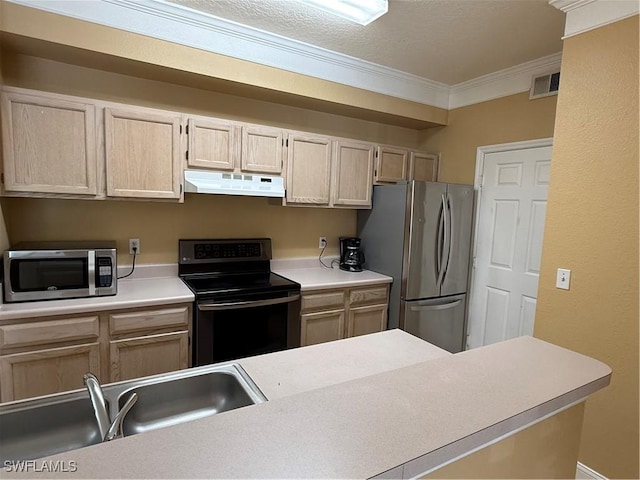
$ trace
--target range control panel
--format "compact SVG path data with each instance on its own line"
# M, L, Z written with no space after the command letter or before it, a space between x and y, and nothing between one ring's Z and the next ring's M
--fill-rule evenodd
M194 258L199 259L245 258L257 258L261 257L261 243L215 244L203 243L203 244L194 244Z
M221 263L266 261L271 260L271 240L268 238L252 238L250 239L213 239L179 240L179 265L196 264L210 264Z

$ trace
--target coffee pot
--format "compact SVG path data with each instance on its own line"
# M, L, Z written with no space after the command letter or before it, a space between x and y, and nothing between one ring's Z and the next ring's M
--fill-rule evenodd
M364 255L360 249L361 239L357 237L340 237L340 259L339 268L346 271L355 272L362 272L362 266L365 261Z

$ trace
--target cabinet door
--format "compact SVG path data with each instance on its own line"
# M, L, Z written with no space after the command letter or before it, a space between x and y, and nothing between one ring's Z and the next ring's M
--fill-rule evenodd
M105 108L105 136L107 196L116 197L174 199L180 199L181 193L182 163L180 157L180 115L168 113L154 113L133 109L117 109Z
M339 310L335 311L306 314L301 315L301 346L316 344L340 339L344 338L344 320L345 314L344 310Z
M387 304L380 305L350 308L349 311L347 325L347 337L363 335L371 333L380 332L386 329L387 321Z
M100 377L99 342L80 345L46 349L10 355L0 356L0 398L2 402L10 401L66 391L74 389L83 388L83 375L89 371Z
M377 148L376 155L375 182L396 182L408 179L409 152L407 150L391 147L385 147L381 146Z
M329 205L330 197L331 155L331 139L324 137L317 137L300 134L289 134L288 138L287 165L287 176L286 202L296 204Z
M5 92L2 96L2 129L4 164L4 187L7 192L26 192L63 194L93 196L97 195L97 163L95 107L84 103L44 97Z
M220 120L193 118L188 120L188 163L189 167L206 168L221 170L233 170L236 165L236 161L239 151L239 137L237 133L237 128L234 124Z
M349 207L371 207L372 181L374 150L374 146L369 144L350 142L342 140L336 142L334 162L333 205Z
M257 126L242 126L241 171L263 173L280 174L282 171L282 162L283 132L279 129Z
M110 381L112 382L136 378L188 368L188 331L176 332L145 336L114 341L110 341Z
M411 180L426 181L430 181L434 182L437 181L438 163L438 156L439 155L421 152L411 152L409 179Z

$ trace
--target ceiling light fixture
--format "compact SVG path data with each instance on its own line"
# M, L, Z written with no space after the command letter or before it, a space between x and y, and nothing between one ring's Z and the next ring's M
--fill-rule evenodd
M388 12L388 0L298 0L301 2L329 13L336 15L364 26L372 22L381 16Z

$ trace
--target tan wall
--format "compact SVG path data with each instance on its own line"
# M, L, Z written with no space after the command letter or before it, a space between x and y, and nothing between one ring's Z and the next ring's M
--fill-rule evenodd
M639 419L638 272L639 124L638 16L567 39L564 44L550 184L534 336L596 358L608 364L613 370L611 386L590 398L587 405L579 460L609 478L639 478ZM554 289L556 271L558 267L572 269L570 291Z
M429 129L422 132L422 149L441 153L439 181L456 183L473 184L474 180L477 147L481 146L552 137L553 131L557 96L552 96L534 100L530 100L527 92L456 109L449 112L449 126Z
M98 201L15 198L3 198L1 204L6 216L11 241L82 240L97 239L116 240L119 251L119 264L130 264L131 260L128 254L128 238L141 238L140 263L177 263L177 247L179 238L211 238L272 237L274 258L313 256L319 255L318 236L327 236L329 245L325 253L338 254L337 244L339 235L355 235L355 211L272 206L265 198L186 194L185 204L171 204L156 202Z
M567 409L508 437L468 455L421 478L441 479L507 479L530 478L544 479L575 478L578 453L584 413L584 402Z

